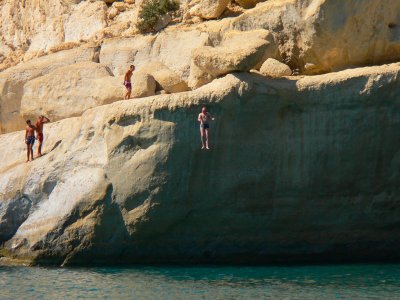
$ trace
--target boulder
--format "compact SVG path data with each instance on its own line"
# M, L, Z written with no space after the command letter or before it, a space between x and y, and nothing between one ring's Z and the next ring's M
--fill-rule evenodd
M119 12L117 8L113 6L114 7L112 7L108 10L108 14L107 15L109 19L112 19L116 17L118 13Z
M392 246L400 244L400 214L396 205L400 196L400 140L395 138L400 130L400 123L396 111L400 104L400 63L385 66L354 69L323 75L269 80L259 75L248 73L230 74L192 92L155 96L141 100L121 101L88 110L81 116L45 125L44 156L29 163L24 162L25 146L22 142L24 131L0 135L0 243L4 249L3 254L41 264L71 265L105 263L222 263L323 262L371 260L400 257L398 249ZM196 119L203 104L217 117L211 124L211 151L201 150Z
M213 76L199 68L193 61L190 68L190 74L188 80L188 87L192 89L196 89L212 81L214 78Z
M134 72L131 79L132 85L131 97L136 98L146 97L155 95L156 86L156 82L153 76L149 74L142 72Z
M271 77L280 77L293 75L291 70L290 67L283 63L278 61L278 60L272 58L268 58L262 65L260 69L260 73L263 75Z
M61 67L84 61L96 61L98 56L98 51L97 47L88 47L84 46L51 54L37 58L8 69L0 74L0 133L8 132L22 129L26 126L25 122L20 115L21 100L23 95L23 88L26 82L49 73L60 67Z
M121 81L111 75L105 66L92 62L83 62L59 68L46 75L37 78L30 81L24 85L23 96L21 102L20 114L25 119L33 119L42 114L47 116L53 121L75 116L79 116L85 111L90 108L106 104L123 99L124 92L124 88Z
M126 6L124 2L115 2L113 3L113 7L114 7L120 12L122 12L126 10Z
M153 61L148 63L141 67L139 71L144 73L151 74L159 85L160 89L162 89L169 93L173 93L187 91L188 87L185 81L181 80L183 79L173 71L166 66L161 62L157 61Z
M192 55L193 63L202 70L213 76L219 76L234 71L247 71L260 65L266 58L268 48L270 44L270 35L268 31L264 30L254 30L252 31L243 32L237 31L232 31L225 33L224 37L221 43L217 47L206 46L200 47L194 50Z
M231 0L195 0L190 3L191 6L190 11L190 15L193 16L198 16L204 19L214 19L219 17L224 11L230 1Z

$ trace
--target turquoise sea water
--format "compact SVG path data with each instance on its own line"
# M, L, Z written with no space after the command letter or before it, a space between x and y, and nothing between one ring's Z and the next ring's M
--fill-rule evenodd
M141 267L119 268L52 268L0 267L0 299L400 299L400 265L337 265L334 266L255 267Z

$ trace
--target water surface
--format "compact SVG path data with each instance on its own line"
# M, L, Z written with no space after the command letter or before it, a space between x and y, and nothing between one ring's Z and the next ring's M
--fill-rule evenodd
M126 299L400 299L400 265L338 265L330 266L257 267L156 267L102 268L54 268L0 267L0 299Z

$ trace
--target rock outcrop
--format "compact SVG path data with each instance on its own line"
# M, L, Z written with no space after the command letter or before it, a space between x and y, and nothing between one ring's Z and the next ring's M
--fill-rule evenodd
M83 47L59 52L32 60L26 63L10 68L5 71L0 73L0 133L10 132L24 128L25 123L20 114L21 100L23 96L24 86L29 81L49 73L61 67L74 64L78 62L91 61L96 61L98 57L97 47Z
M65 265L100 263L153 263L162 262L251 263L268 262L400 259L400 216L397 203L400 195L400 123L398 115L400 104L400 2L396 0L268 0L236 0L241 6L227 0L183 1L179 10L160 23L156 34L140 35L135 25L144 1L4 0L0 2L0 254L34 263ZM44 157L25 164L24 118L34 118L45 113L55 122L45 125ZM203 104L217 117L210 130L211 151L200 150L197 116ZM136 99L123 101L123 77L130 64L135 64L132 94Z
M25 119L32 119L42 114L47 116L53 121L81 115L85 111L90 108L110 103L123 98L123 86L121 81L112 76L105 66L94 62L82 62L67 66L58 68L50 73L27 82L24 86L23 96L21 102L20 114Z
M400 193L400 141L393 138L400 130L396 109L400 104L400 63L384 66L349 70L325 75L286 79L270 79L253 74L228 75L194 91L121 102L87 110L82 116L46 125L45 156L30 163L25 164L21 132L0 135L0 236L8 255L39 263L64 264L134 262L263 262L398 258L400 239L399 214L396 203ZM211 126L211 151L200 150L196 117L202 105L207 105L217 119Z

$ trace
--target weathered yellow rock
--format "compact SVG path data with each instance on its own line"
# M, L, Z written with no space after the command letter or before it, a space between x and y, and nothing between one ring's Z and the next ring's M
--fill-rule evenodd
M115 7L118 11L122 12L126 10L126 6L124 2L115 2L113 3L113 7Z
M197 48L193 52L193 61L195 65L205 72L213 76L219 76L234 71L247 71L260 65L267 57L268 49L267 49L270 44L270 35L268 31L264 30L256 30L247 32L233 31L225 33L223 40L217 47L206 46Z
M400 7L400 2L395 0L375 1L376 0L354 1L318 0L313 1L299 0L270 0L263 3L259 3L256 8L247 11L242 15L221 24L210 24L206 26L224 28L228 30L234 29L247 30L262 28L268 29L274 37L276 43L279 47L280 57L284 57L290 66L312 74L340 70L350 67L399 61L400 57L400 43L397 32L397 27L389 24L400 24L398 14ZM313 65L313 68L305 68L306 64ZM371 36L371 32L378 33Z
M280 62L277 60L270 58L265 61L261 67L260 72L262 74L266 76L273 77L277 77L290 76L292 73L290 67L285 64Z
M223 12L228 4L230 0L197 0L189 2L192 7L190 9L190 15L193 16L197 16L206 19L211 19L218 18Z
M138 98L151 96L155 95L156 86L156 82L153 76L147 73L143 72L134 72L131 80L132 84L132 88L131 95L132 98Z
M146 64L141 67L139 71L144 73L151 74L159 85L161 89L165 90L166 92L173 93L187 91L188 87L186 83L173 71L166 66L161 62L157 61L153 61Z
M0 133L2 133L19 130L25 127L25 122L20 115L20 111L21 99L23 95L23 88L26 83L33 79L47 74L60 67L61 67L84 61L95 61L98 55L97 48L80 47L55 53L38 58L8 69L0 74L0 105L1 109L0 114Z
M261 0L262 1L258 0L235 0L236 4L237 3L244 8L248 9L250 8L252 8L258 3L263 1Z
M65 42L74 42L82 40L87 40L106 27L107 24L106 19L107 7L105 3L101 1L92 2L84 1L74 7L64 26Z
M79 116L85 111L90 108L106 104L123 99L123 92L124 90L122 82L111 75L105 66L92 62L82 62L76 64L59 68L46 75L42 76L30 81L24 85L23 96L21 102L20 114L25 119L33 119L42 114L47 116L53 121L75 116Z

